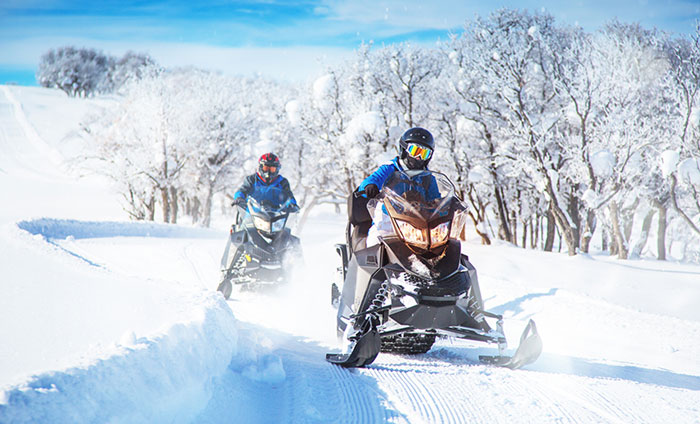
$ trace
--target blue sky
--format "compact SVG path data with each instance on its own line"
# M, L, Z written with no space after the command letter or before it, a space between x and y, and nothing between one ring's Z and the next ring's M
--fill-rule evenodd
M548 11L560 23L580 25L592 31L612 18L683 34L695 32L695 19L700 19L700 0L570 0L563 2L555 0L503 1L469 0L432 1L420 0L369 0L243 1L209 0L196 2L189 0L165 1L131 0L84 1L52 0L0 0L0 83L13 81L23 85L34 85L34 71L41 55L49 49L66 45L93 47L118 56L129 50L149 53L164 66L193 65L234 74L258 73L284 79L301 79L318 74L324 64L333 64L347 58L360 43L372 41L376 44L406 41L429 44L446 37L449 31L458 32L465 21L478 14L483 16L500 7Z

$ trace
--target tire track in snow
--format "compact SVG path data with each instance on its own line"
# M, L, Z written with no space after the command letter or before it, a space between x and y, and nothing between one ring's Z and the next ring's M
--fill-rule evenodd
M372 382L366 378L365 372L358 372L358 370L349 370L333 364L327 364L341 394L346 413L345 418L342 422L355 423L375 423L386 422L390 420L393 422L406 422L405 418L401 416L399 410L395 413L391 408L385 394L380 392L379 389L372 387ZM384 408L379 409L377 397L381 398Z
M621 402L620 395L610 388L610 381L582 377L562 376L525 370L515 371L475 364L459 363L432 358L400 358L400 362L376 363L361 372L374 378L401 412L407 415L411 421L457 423L486 422L490 423L531 422L568 422L572 423L601 422L621 423L628 422L649 422L649 416L632 402ZM553 379L565 379L562 383L551 384Z
M417 412L423 421L430 423L437 422L453 423L473 421L474 417L464 421L459 410L454 407L454 400L452 395L460 391L458 383L444 384L453 376L445 377L445 372L450 373L440 364L431 364L424 361L407 359L398 363L380 364L370 367L365 372L383 383L385 390L391 389L393 397L399 399L403 407L411 410L410 416L413 420Z
M565 415L573 422L598 422L621 423L633 422L638 423L650 422L649 408L639 404L639 399L630 399L626 389L618 390L621 385L627 386L629 382L613 379L590 379L586 377L567 376L559 375L534 374L530 376L529 382L531 391L536 394L538 398L551 404L553 409L558 411Z

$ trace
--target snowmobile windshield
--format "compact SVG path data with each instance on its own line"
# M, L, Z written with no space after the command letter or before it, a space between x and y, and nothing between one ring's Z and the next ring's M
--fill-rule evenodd
M454 238L456 234L452 234L452 228L461 230L463 219L461 212L465 209L461 202L456 196L454 186L450 180L443 174L426 170L412 170L410 171L396 171L387 179L382 189L381 195L376 200L369 203L370 213L375 217L375 208L381 204L382 211L390 216L395 233L409 245L422 251L432 250L444 246L450 238Z
M272 186L273 187L258 187L248 198L248 212L250 216L249 225L251 224L259 231L267 235L273 234L283 230L285 226L287 218L289 214L287 210L290 198L281 188Z

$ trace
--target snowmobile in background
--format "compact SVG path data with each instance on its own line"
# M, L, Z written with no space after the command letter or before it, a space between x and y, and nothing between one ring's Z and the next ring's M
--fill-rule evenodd
M503 330L503 316L485 311L475 268L462 252L458 236L466 221L466 206L456 197L453 183L443 174L424 170L395 172L385 183L378 197L369 201L358 192L352 194L348 200L349 218L347 229L347 243L335 246L342 260L342 287L332 286L332 303L337 306L337 333L347 344L347 352L326 354L327 361L346 367L361 367L372 363L380 352L416 354L427 352L438 337L451 337L495 344L498 348L498 355L480 357L480 361L514 369L535 361L541 353L542 343L534 321L530 320L520 338L520 345L512 357L504 355L507 345ZM367 247L364 237L378 208L390 219L393 233L378 237L379 244Z
M293 235L286 225L290 214L298 212L300 208L294 204L289 204L287 195L279 187L270 187L248 196L246 207L236 206L235 224L231 228L229 238L221 260L222 278L217 290L228 300L234 285L240 285L244 289L252 290L281 283L288 277L292 268L303 259L299 238Z

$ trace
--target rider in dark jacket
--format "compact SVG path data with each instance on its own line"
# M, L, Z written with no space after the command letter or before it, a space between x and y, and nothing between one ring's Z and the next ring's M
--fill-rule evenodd
M235 193L233 203L245 207L248 196L253 196L257 201L267 200L258 197L269 190L264 189L277 187L283 191L286 196L286 199L269 199L281 204L291 211L297 211L299 208L290 187L288 180L279 174L281 166L279 158L273 153L266 153L261 156L259 160L258 173L247 176L240 187Z

